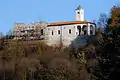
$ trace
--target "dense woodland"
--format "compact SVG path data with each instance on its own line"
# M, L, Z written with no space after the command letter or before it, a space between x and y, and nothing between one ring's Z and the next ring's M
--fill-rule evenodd
M40 41L16 41L8 40L4 37L0 38L0 80L120 80L120 6L112 6L111 10L109 15L101 14L98 23L97 27L98 29L95 36L97 40L89 41L89 43L83 48L70 48L64 47L61 45L58 47L53 47L47 46L44 42ZM106 31L102 32L101 28L102 26L105 30Z

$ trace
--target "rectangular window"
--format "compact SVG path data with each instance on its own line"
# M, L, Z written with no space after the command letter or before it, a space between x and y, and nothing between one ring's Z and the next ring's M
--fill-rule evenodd
M41 35L43 35L43 29L41 29Z
M60 30L58 30L58 34L60 34Z
M53 34L53 29L52 31L52 36Z
M71 34L71 29L69 29L69 34Z

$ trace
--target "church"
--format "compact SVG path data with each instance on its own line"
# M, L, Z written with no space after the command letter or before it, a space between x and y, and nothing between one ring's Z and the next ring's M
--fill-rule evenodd
M74 45L76 45L80 44L80 40L82 36L86 36L95 35L96 25L97 24L88 21L84 19L84 9L79 6L79 8L78 6L76 10L75 8L76 14L76 20L72 21L64 22L57 22L49 23L46 28L45 33L45 40L47 44L51 46L52 44L53 46L56 45L56 46L62 43L64 46L70 46L72 43L73 42L77 39L78 39L77 42L74 43Z
M76 14L76 20L72 21L62 22L55 22L51 23L43 22L38 22L31 24L25 25L27 24L21 23L15 23L14 28L14 30L13 35L15 36L14 39L30 39L28 40L34 39L38 39L36 40L40 39L44 40L47 45L54 46L58 46L62 43L65 46L76 45L74 46L84 43L82 39L82 38L87 37L91 35L95 35L96 25L97 24L88 21L84 19L84 9L79 6L78 6L76 10L75 8Z

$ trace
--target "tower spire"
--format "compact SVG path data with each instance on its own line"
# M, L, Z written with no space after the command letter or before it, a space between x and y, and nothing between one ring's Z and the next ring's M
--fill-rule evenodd
M79 21L84 21L84 9L79 5L76 10L76 20Z
M76 10L78 10L82 8L81 5L79 5Z

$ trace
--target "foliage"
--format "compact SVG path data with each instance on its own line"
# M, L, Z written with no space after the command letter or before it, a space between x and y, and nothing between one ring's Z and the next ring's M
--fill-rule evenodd
M111 9L111 13L109 18L106 14L101 14L98 23L98 30L95 36L89 36L89 38L84 38L86 39L85 43L86 42L90 43L84 47L80 48L75 48L71 47L71 49L67 48L68 47L63 47L62 43L60 43L60 46L55 47L51 47L45 44L44 42L40 41L36 42L32 41L16 41L10 42L12 41L8 40L7 45L4 38L0 38L0 79L3 80L90 80L120 80L119 73L120 75L120 68L119 70L120 64L120 6L115 6ZM101 29L102 27L106 28L104 34ZM75 41L71 42L74 43L74 42Z
M3 49L0 50L0 79L3 80L87 80L88 74L87 76L87 72L84 67L80 60L73 57L70 58L70 49L66 48L58 47L51 47L44 44L44 42L39 41L41 42L23 41L11 41L11 43L9 39L9 43L8 41L3 48Z
M119 23L120 16L119 18L120 14L120 7L118 6L114 6L111 10L111 15L107 22L106 31L103 35L103 40L99 41L98 42L97 46L96 47L96 54L99 54L99 59L98 57L99 65L98 64L97 68L94 69L95 72L93 73L96 78L97 76L96 80L120 80L119 73L120 75L120 68L119 70L120 64L120 56L119 58L120 54L120 35L119 37L120 33L120 24L119 26L120 22ZM94 80L93 78L92 80Z

